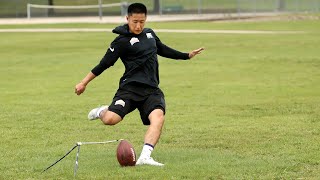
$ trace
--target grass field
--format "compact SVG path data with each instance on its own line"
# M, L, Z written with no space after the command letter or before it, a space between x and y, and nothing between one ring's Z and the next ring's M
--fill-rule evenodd
M188 51L202 46L207 49L192 61L176 61L160 58L161 87L165 93L167 105L166 121L162 137L153 154L155 159L166 164L163 168L146 166L125 168L119 167L115 154L117 144L83 146L81 149L77 179L315 179L320 178L320 70L320 25L319 21L277 21L273 22L213 22L149 23L148 27L157 28L265 30L293 30L306 31L301 34L204 34L157 33L162 41L168 45L182 51ZM62 156L78 141L103 141L123 138L129 140L135 148L138 155L141 151L145 129L136 111L128 115L122 123L112 127L102 125L99 121L89 122L86 118L89 109L110 102L118 86L118 81L124 71L123 64L119 61L90 84L84 94L78 97L74 93L74 86L96 65L115 36L109 33L0 33L0 103L0 132L0 179L73 179L75 152L46 172L41 171ZM95 27L108 28L115 25L74 24L46 25L0 26L0 28L55 27Z
M239 13L274 12L278 12L280 7L279 0L227 0L229 1L223 0L161 0L160 2L163 14L186 13L198 13L198 8L201 8L201 13L227 13ZM36 4L47 5L49 1L47 0L2 0L0 3L0 17L27 17L27 3ZM31 17L41 17L78 16L82 13L82 16L98 16L99 12L98 9L54 9L54 14L48 13L47 9L31 8ZM298 12L302 13L307 12L319 13L320 4L320 0L288 0L285 1L281 11L286 12ZM93 5L99 2L96 0L53 0L54 5L66 6L85 5ZM152 13L154 6L154 0L104 0L103 3L107 4L123 2L133 3L138 2L144 3L147 7L150 13ZM121 15L121 8L112 7L114 8L103 8L102 10L104 15Z

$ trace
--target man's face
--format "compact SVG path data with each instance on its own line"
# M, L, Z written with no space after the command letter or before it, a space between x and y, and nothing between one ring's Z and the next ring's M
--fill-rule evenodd
M130 32L138 35L139 34L143 31L146 19L146 15L143 13L134 13L128 16L127 17L128 24Z

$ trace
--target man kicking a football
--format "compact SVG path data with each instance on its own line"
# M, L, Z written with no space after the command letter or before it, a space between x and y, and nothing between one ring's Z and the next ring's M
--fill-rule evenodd
M159 71L157 54L166 58L187 60L192 58L203 50L203 47L188 53L183 53L175 50L163 44L152 29L144 28L147 16L147 10L145 5L140 3L133 3L128 7L127 24L114 28L113 33L119 34L111 44L106 53L98 65L94 67L84 79L75 86L75 92L78 96L83 93L90 81L101 74L105 70L111 66L120 58L125 66L125 71L119 82L119 88L116 93L110 106L104 106L93 109L89 112L88 117L90 120L99 119L106 125L114 125L118 123L129 113L136 109L139 110L143 124L149 126L145 135L143 148L140 156L135 165L141 165L145 164L150 165L161 166L165 165L156 161L150 156L160 137L165 118L165 111L166 107L163 93L159 87Z

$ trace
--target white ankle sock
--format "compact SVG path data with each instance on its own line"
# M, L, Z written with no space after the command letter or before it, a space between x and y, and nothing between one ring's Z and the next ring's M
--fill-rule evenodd
M105 110L108 109L108 105L107 107L103 106L104 107L100 107L97 112L97 114L96 114L99 119L100 117L100 113Z
M140 157L150 157L152 152L154 148L151 144L145 143L147 144L144 144Z

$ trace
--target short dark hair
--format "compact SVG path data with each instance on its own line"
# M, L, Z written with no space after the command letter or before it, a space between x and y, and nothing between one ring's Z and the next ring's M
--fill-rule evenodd
M134 4L130 4L128 8L128 12L127 10L128 15L131 15L135 13L138 14L143 14L147 15L147 9L145 5L141 3L132 3Z

